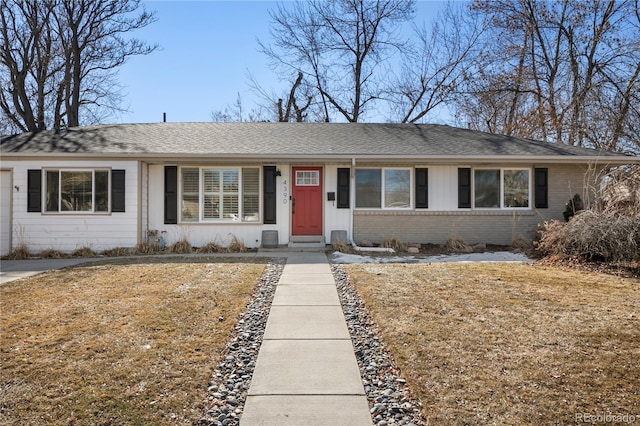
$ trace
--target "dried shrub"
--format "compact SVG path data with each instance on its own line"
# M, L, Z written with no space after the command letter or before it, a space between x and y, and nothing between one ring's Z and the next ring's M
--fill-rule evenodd
M73 257L96 257L96 253L89 247L85 246L77 249L72 252L71 255Z
M511 243L511 247L515 249L526 250L531 249L532 245L532 242L524 237L520 235L517 235L517 236L513 238Z
M384 240L380 243L380 247L386 248L390 248L397 252L402 253L406 252L408 247L407 246L407 245L397 238L393 238Z
M47 259L58 259L66 257L66 255L62 252L58 250L50 249L46 249L39 253L39 257L41 257Z
M23 243L19 245L8 254L2 258L9 260L23 260L32 257L32 255L28 249L26 245L26 244Z
M235 235L231 235L232 238L230 243L227 248L227 252L231 253L235 252L238 253L242 253L247 251L247 249L243 241L239 240Z
M573 256L591 261L632 261L640 259L640 214L630 215L621 215L613 211L605 211L585 210L578 213L567 223L556 221L545 222L543 228L539 231L540 239L536 243L536 249L545 255L560 256Z
M347 254L348 253L354 253L354 251L351 246L346 243L343 241L336 241L336 242L332 244L332 250Z
M170 253L177 254L187 254L192 252L192 247L188 240L185 238L183 238L178 241L174 243L167 247L167 251Z
M198 253L219 253L223 251L222 247L218 244L214 242L210 242L200 247L195 251Z
M131 250L129 248L121 247L116 247L111 249L105 250L102 254L108 257L122 257L127 256L131 254Z
M140 255L155 254L160 252L161 251L160 247L157 242L144 242L137 244L134 249L134 253Z
M444 247L450 250L456 252L472 252L473 248L464 242L465 241L458 237L451 237L446 240Z

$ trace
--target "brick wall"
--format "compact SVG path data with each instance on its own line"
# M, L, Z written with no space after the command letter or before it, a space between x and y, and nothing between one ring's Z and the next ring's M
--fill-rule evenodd
M379 242L386 239L397 238L405 242L433 243L441 244L451 237L459 237L469 244L482 243L509 245L515 237L534 239L538 225L547 220L555 219L564 220L562 214L565 209L565 203L578 192L585 200L585 180L586 166L559 165L549 166L548 209L534 209L526 211L492 210L472 211L467 210L445 211L354 211L354 239L358 243L364 240Z

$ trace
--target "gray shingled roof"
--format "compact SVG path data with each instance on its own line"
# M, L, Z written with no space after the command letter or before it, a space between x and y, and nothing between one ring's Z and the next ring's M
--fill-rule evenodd
M74 128L58 132L46 131L35 134L28 133L2 138L0 152L4 155L36 155L59 154L107 156L166 157L230 157L265 159L310 157L318 159L345 158L410 158L414 159L445 158L552 158L575 161L606 156L608 160L636 161L618 154L480 132L439 125L317 123L151 123L104 125Z

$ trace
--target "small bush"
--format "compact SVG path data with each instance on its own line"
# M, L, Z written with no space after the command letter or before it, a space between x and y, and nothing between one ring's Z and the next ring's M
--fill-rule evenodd
M353 253L354 251L351 246L346 243L343 241L336 241L336 242L332 244L332 250L347 254L348 253Z
M157 242L144 242L136 245L134 249L134 253L140 255L155 254L160 252L161 251L160 247Z
M131 249L122 247L117 247L112 249L104 250L102 254L108 257L122 257L127 256L131 253Z
M168 246L167 250L169 253L178 254L187 254L192 252L192 248L191 244L184 238Z
M96 257L96 253L89 247L85 246L77 249L72 252L71 255L73 257Z
M50 249L46 249L39 253L39 256L46 259L58 259L66 257L66 255L62 252L58 250Z
M390 239L384 240L380 243L380 247L386 248L390 248L397 252L402 253L406 252L408 248L406 244L401 241L397 238L392 238Z
M200 247L195 251L198 253L219 253L223 251L222 247L216 243L212 242L210 242Z
M578 213L568 222L564 223L556 220L544 223L543 227L539 232L541 237L536 244L536 249L544 255L565 256L573 256L591 261L632 261L640 259L640 214L629 216L620 215L612 211L599 212L592 210L585 210Z
M11 260L23 260L33 256L32 255L25 244L20 244L4 257L4 259Z
M241 253L248 251L243 241L241 241L234 235L232 235L232 238L230 243L228 247L227 248L227 252L232 253L234 252Z
M473 251L472 247L465 243L461 238L457 237L451 237L446 240L444 246L450 250L456 252L471 252Z

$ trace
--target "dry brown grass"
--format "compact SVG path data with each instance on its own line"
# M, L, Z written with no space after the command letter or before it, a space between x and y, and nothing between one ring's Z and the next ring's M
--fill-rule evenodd
M227 248L227 252L232 253L243 253L248 251L243 241L238 239L236 236L231 234L231 241L228 246Z
M640 415L640 279L615 277L603 274L569 271L537 265L490 264L350 265L347 269L415 394L422 402L424 415L430 424L575 424L577 413L600 414Z
M243 310L264 268L260 261L204 258L193 259L165 258L157 259L137 259L110 261L52 272L0 286L0 352L2 368L0 372L0 423L12 425L122 424L131 425L172 424L191 425L204 413L203 401L211 373L218 360L237 317Z
M20 260L27 259L32 256L32 255L25 244L20 244L9 253L5 256L4 255L3 259L14 260Z
M39 253L38 256L47 259L58 259L67 257L64 253L58 250L52 249L46 249Z
M196 253L219 253L224 251L220 245L214 242L210 242L200 247L196 250Z
M94 257L96 256L96 252L92 249L90 247L84 246L74 250L71 254L71 257Z
M178 241L168 246L166 250L168 253L177 254L186 254L192 252L192 246L186 238L183 238Z
M132 254L132 249L124 247L117 247L103 251L102 255L109 257L123 257Z
M380 247L387 248L392 248L395 252L399 253L403 253L407 252L408 246L400 240L399 239L394 237L390 239L384 240L380 243Z

